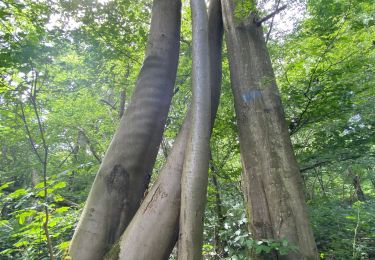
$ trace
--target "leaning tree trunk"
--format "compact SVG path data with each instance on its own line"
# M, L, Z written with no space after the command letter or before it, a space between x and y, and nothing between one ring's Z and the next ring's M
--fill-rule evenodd
M285 239L300 249L296 254L292 252L285 256L279 256L277 252L273 252L265 256L253 255L253 259L319 259L312 231L309 223L299 170L293 151L284 116L280 96L275 82L275 78L263 35L262 27L256 24L254 15L250 14L246 21L239 21L234 13L235 5L233 0L222 0L223 16L229 56L232 87L234 95L240 142L240 148L243 167L243 190L250 217L250 228L254 239Z
M180 210L181 186L181 178L185 152L189 129L191 122L191 111L189 110L184 123L162 170L157 180L143 201L141 206L119 241L112 249L105 259L138 260L160 260L167 259L170 254L177 239ZM213 125L219 103L221 79L221 60L222 38L223 31L220 4L220 0L211 0L209 8L209 25L210 59L211 117L211 127Z
M208 176L209 152L210 122L210 91L209 64L210 66L208 39L208 18L205 0L191 0L192 24L192 37L193 41L192 60L193 67L192 72L192 86L193 92L191 124L189 131L189 138L185 153L185 158L181 183L181 203L180 224L178 248L178 260L190 260L201 259L202 255L203 233L203 222L207 188Z
M174 246L177 239L180 204L180 184L186 144L188 137L189 115L183 125L164 166L157 180L147 194L136 214L120 239L114 246L104 259L109 260L147 260L151 259L156 260L160 260L167 259Z
M86 260L102 259L103 256L113 243L117 241L136 212L148 183L157 154L170 104L176 75L179 53L180 8L182 3L177 0L154 0L152 11L150 34L145 59L140 73L132 100L123 117L105 156L91 190L79 223L72 240L69 253L73 259Z

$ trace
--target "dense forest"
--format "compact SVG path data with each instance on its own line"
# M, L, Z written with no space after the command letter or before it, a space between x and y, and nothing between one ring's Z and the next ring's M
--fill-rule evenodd
M211 0L207 1L147 0L0 0L0 259L93 259L87 252L104 259L152 259L140 257L148 254L157 259L200 259L190 256L189 233L198 240L197 253L208 259L375 259L375 6L372 0ZM104 213L101 222L90 223L92 204ZM310 233L318 252L310 254L303 248ZM113 256L118 243L126 255ZM203 172L198 178L188 176L189 172ZM154 208L165 196L171 200ZM276 228L275 220L274 211L281 216ZM190 223L190 212L195 212L195 222ZM113 184L104 188L100 181ZM263 202L270 208L264 213ZM269 224L262 213L271 219ZM132 176L133 167L137 177Z

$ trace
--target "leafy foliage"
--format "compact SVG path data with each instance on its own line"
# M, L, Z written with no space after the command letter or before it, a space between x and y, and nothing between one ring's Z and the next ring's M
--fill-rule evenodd
M13 259L42 259L48 256L46 234L43 226L48 215L48 227L54 254L60 257L67 246L98 167L118 123L122 91L126 95L125 110L130 99L144 53L151 12L151 1L146 0L135 2L123 0L80 1L72 0L57 1L3 0L0 4L0 224L0 258ZM375 83L374 6L371 0L308 0L304 1L282 1L292 6L300 5L305 14L289 33L277 32L268 43L296 155L300 164L312 222L321 259L370 259L375 257L374 226L375 178L374 157L375 153L374 88ZM233 107L226 50L224 48L222 96L211 142L212 155L205 224L204 254L207 259L248 259L249 252L253 250L260 254L275 250L281 255L297 249L287 241L253 240L247 228L247 219L241 193L241 168L236 120ZM191 43L190 8L184 3L183 11L180 59L174 97L153 178L157 175L180 127L190 99ZM241 21L256 7L254 2L236 0L236 16ZM266 1L258 1L258 13L262 14L271 11ZM44 171L43 155L47 146L48 153ZM359 188L365 197L362 201Z

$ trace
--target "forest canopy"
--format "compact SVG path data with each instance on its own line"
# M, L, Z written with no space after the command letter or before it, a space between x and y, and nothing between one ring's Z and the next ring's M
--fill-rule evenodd
M0 259L64 259L90 190L117 128L130 107L136 84L142 84L141 75L145 68L151 23L153 4L151 0L132 1L120 0L1 0L0 6ZM375 259L375 29L375 6L372 0L307 0L243 1L235 0L234 15L238 24L251 13L263 18L273 13L263 24L262 31L272 64L284 111L286 124L298 165L309 216L320 259ZM241 161L239 132L240 120L236 114L231 86L230 45L225 34L222 52L222 72L220 102L211 135L206 208L204 212L203 247L203 259L249 259L249 252L260 255L273 252L284 256L299 249L288 240L258 239L249 230L249 213L243 191L245 181L241 175L244 171ZM193 42L189 1L182 1L177 71L174 84L170 90L171 104L164 109L169 113L160 131L164 130L150 180L145 193L145 197L161 173L173 148L192 99L192 70ZM176 248L169 259L176 259ZM253 99L254 93L244 99Z

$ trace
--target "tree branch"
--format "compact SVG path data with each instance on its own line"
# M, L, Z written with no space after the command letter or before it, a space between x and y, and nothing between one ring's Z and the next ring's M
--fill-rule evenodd
M90 140L86 134L84 130L84 129L79 127L78 129L84 137L87 145L88 145L91 152L97 161L100 163L102 162L101 158L97 153L95 148L92 144Z
M100 99L100 101L109 106L111 106L109 107L113 110L116 110L116 106L115 108L116 103L114 104L112 104L108 101L104 99Z
M20 104L21 110L21 115L19 115L21 118L24 124L25 129L30 143L32 148L32 149L36 155L38 159L42 164L43 162L43 160L40 155L32 138L32 136L26 120L25 112L24 109L22 101Z
M38 153L38 155L42 164L43 168L44 195L44 200L45 204L44 208L45 214L45 219L43 225L44 230L47 242L47 246L50 260L54 260L55 259L53 251L53 247L48 227L49 219L48 199L47 178L47 166L48 152L48 148L45 137L41 119L39 115L38 109L36 101L37 90L38 78L39 80L38 74L33 67L34 74L35 72L34 80L30 94L30 101L32 105L37 121L39 131L44 151L44 158L42 159ZM33 62L30 61L31 67Z
M254 23L258 26L261 26L262 23L268 20L273 17L277 14L283 10L287 8L287 5L285 5L283 6L278 9L277 9L268 15L260 19L254 19Z
M335 159L329 160L324 160L302 168L300 168L300 172L302 173L320 166L333 163L336 162L340 162L355 159L357 159L361 157L360 155L355 155L357 156L354 156L343 158L336 160Z
M272 29L273 28L274 20L275 16L272 16L272 18L269 30L268 31L266 37L266 44L268 43ZM279 8L279 7L281 0L277 0L276 9L277 11Z

